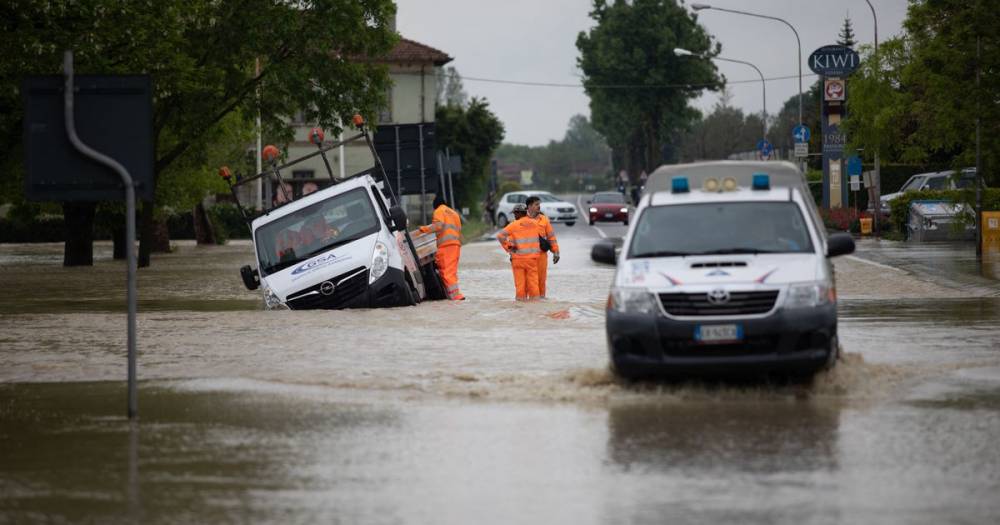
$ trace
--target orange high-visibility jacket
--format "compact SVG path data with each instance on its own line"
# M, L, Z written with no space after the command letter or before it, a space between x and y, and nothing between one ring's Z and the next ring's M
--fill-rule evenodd
M537 221L527 216L525 216L507 225L496 237L508 252L516 259L527 258L537 258L541 252L539 241L539 226Z
M437 243L438 247L442 247L452 245L461 245L461 219L458 213L447 206L442 204L435 209L432 216L432 223L427 226L421 226L420 231L425 233L430 232L436 232Z
M556 237L550 221L545 215L539 212L535 220L539 223L539 235L547 239L551 246L551 251L556 254L560 252Z

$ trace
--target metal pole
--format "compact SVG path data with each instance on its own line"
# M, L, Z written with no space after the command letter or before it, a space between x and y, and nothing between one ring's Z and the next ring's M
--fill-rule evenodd
M421 123L418 127L419 152L420 168L421 190L421 198L420 205L422 224L427 224L426 207L425 205L426 187L424 161L423 129L423 127Z
M399 126L394 126L395 136L395 153L396 163L397 193L400 197L400 201L403 194L402 184L401 161L401 151L399 139Z
M874 179L873 183L874 193L874 207L875 213L873 219L875 236L879 237L881 233L881 198L880 186L881 182L880 173L880 148L876 148L874 154ZM869 0L865 0L872 12L874 24L874 56L876 63L876 68L875 73L880 80L881 64L878 52L878 36L877 15L872 4Z
M746 61L720 57L716 56L710 58L717 60L742 64L752 67L759 75L762 85L762 92L763 98L762 98L764 121L764 138L766 141L767 125L766 96L766 83L765 78L760 69L752 63Z
M341 129L339 137L340 144L338 153L339 165L339 178L341 179L345 178L345 157L344 134L344 129Z
M125 168L115 160L91 148L82 142L75 131L74 110L74 85L73 56L72 51L64 51L64 72L65 80L64 103L65 124L69 140L74 147L85 156L114 170L120 177L125 188L126 218L127 302L128 315L127 328L128 391L127 414L129 419L135 419L137 415L136 356L136 326L137 298L136 283L137 263L135 249L135 190L133 180Z
M261 88L258 83L257 90L256 137L256 169L255 173L262 173L262 135L261 112ZM256 180L256 196L254 209L260 212L263 208L263 203L264 197L262 193L262 179ZM255 76L260 77L260 60L258 56L255 60Z
M977 35L976 76L976 116L975 143L976 167L976 218L975 218L977 246L976 248L977 258L981 258L983 254L982 249L982 181L983 174L981 162L980 139L981 120L980 101L981 97L980 90L980 80L981 66L980 62L981 54L981 36Z
M450 206L454 211L455 207L455 199L453 181L452 176L451 165L450 148L446 146L446 153L447 163L446 167L448 187L450 196Z

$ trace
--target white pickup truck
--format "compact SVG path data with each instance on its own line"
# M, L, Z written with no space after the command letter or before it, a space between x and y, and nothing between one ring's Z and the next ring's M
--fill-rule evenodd
M265 309L329 309L409 306L424 300L444 298L444 291L433 260L436 249L435 235L406 231L407 218L402 208L396 204L375 151L371 147L377 168L339 181L330 174L333 184L310 194L279 204L253 219L239 206L250 227L257 267L245 266L241 268L241 278L248 289L262 289ZM320 139L317 152L253 176L234 181L226 168L219 172L229 182L235 198L237 187L259 178L271 184L270 176L278 177L279 169L288 167L339 146L341 141L325 147ZM362 128L362 133L342 142L348 142L363 138L372 146L369 135Z

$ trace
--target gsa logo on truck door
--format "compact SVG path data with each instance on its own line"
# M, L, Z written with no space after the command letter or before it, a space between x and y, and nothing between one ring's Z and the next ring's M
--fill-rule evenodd
M332 252L328 254L317 258L302 264L295 268L291 273L292 276L307 273L328 265L350 259L350 256L338 257Z

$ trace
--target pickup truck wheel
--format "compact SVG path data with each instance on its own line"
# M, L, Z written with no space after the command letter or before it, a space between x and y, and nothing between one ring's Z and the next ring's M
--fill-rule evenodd
M497 223L500 228L503 228L507 226L509 222L505 214L501 213L502 214L499 214L497 219Z
M404 301L407 306L412 306L416 305L419 301L419 296L416 289L411 280L410 276L407 272L405 275L405 280L407 288L404 294Z

